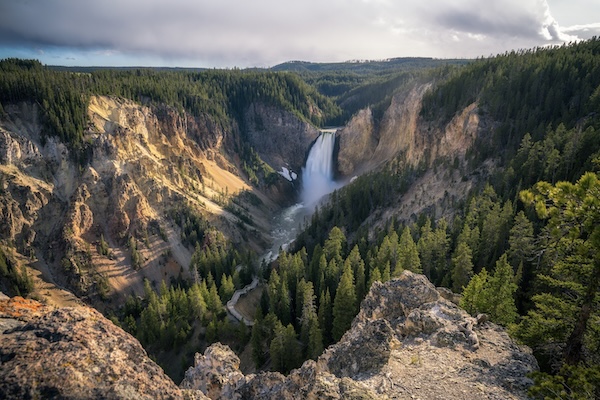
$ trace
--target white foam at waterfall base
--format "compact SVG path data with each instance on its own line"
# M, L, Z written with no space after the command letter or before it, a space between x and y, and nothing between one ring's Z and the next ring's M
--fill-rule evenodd
M314 208L322 197L330 193L341 186L333 180L333 154L335 143L335 134L329 133L322 133L317 139L310 151L305 166L302 171L303 184L302 201L305 207L310 208Z

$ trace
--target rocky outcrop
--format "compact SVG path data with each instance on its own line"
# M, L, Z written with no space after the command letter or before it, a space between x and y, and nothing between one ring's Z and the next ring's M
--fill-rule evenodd
M204 356L197 356L196 365L188 370L182 386L202 390L214 399L330 399L353 398L360 399L411 398L434 399L525 399L528 386L532 383L527 374L537 369L537 364L529 349L516 345L502 328L483 319L479 322L453 303L445 299L425 277L405 271L399 278L384 284L376 282L361 305L361 309L351 328L336 345L331 346L317 361L309 361L286 377L277 373L266 373L244 376L238 370L239 359L227 348L221 345L207 349Z
M239 371L240 360L230 348L220 343L216 343L206 349L204 355L197 353L195 356L195 361L194 368L187 371L183 380L180 386L185 389L192 389L199 390L211 398L223 397L230 398L229 395L233 395L234 389L239 381L244 379L244 375Z
M463 157L465 153L472 145L477 136L488 129L487 122L481 120L476 103L470 105L456 114L452 120L444 126L438 126L434 123L424 121L420 116L422 97L432 85L416 83L395 94L380 121L376 123L369 109L362 110L353 117L346 127L338 132L340 147L338 158L338 170L343 177L350 177L374 168L399 155L410 165L414 166L421 162L426 162L429 167L436 160L446 158Z
M255 103L246 110L244 119L249 141L261 158L275 169L280 171L283 166L299 174L304 164L306 156L312 143L319 135L319 131L311 125L289 112L261 104Z
M34 398L38 397L131 399L172 398L251 399L380 399L402 398L441 399L525 399L527 389L532 382L526 375L537 369L537 364L529 349L516 345L502 328L481 318L474 319L453 303L447 301L425 277L405 271L400 277L384 284L376 282L362 303L360 312L340 341L326 350L316 361L310 360L287 376L273 372L244 375L239 371L240 360L227 346L217 343L195 357L195 365L189 368L178 388L148 356L137 341L94 310L85 307L52 309L37 302L20 298L0 299L0 398Z
M346 126L337 132L339 144L338 159L337 167L340 174L347 177L355 175L361 172L369 164L377 146L378 139L375 135L375 130L373 116L371 109L367 108L360 111L352 118Z
M117 399L156 399L205 398L200 391L181 390L167 377L160 367L149 358L137 340L116 326L95 310L87 308L71 308L53 309L36 302L16 297L8 300L0 300L0 398L8 399L19 398L60 398L77 399L94 398Z

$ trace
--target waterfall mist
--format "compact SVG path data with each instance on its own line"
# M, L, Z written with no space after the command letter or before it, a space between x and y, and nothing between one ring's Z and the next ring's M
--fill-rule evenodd
M333 180L333 155L335 143L335 133L322 133L317 139L310 151L305 166L302 171L303 186L302 195L302 201L305 207L313 209L321 198L341 186Z

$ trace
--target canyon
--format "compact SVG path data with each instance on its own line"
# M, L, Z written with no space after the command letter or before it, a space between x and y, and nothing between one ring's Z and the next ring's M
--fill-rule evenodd
M396 90L382 116L376 119L370 106L356 112L344 126L325 133L297 113L265 103L254 102L226 127L205 114L194 115L165 104L142 104L118 96L92 95L89 100L84 136L86 161L82 164L69 145L46 133L37 102L22 102L6 105L0 123L0 165L2 192L0 198L3 250L12 264L21 265L34 283L31 296L45 304L18 299L5 300L0 318L2 394L9 397L58 395L63 397L152 398L393 398L397 396L479 398L482 393L489 398L524 398L531 381L525 376L538 368L529 350L514 343L501 327L470 316L444 297L424 276L406 272L399 278L383 284L374 283L349 331L316 360L309 360L287 376L273 372L249 373L240 369L240 359L226 345L214 344L198 355L179 386L148 356L136 340L103 316L117 313L127 300L147 296L146 281L156 290L162 282L198 281L193 265L195 251L224 241L240 251L247 250L274 258L280 247L287 249L289 238L277 246L278 220L303 208L290 225L295 229L307 220L322 198L361 175L380 170L390 164L420 171L408 191L390 206L380 209L365 222L372 237L383 231L388 220L412 222L422 212L452 219L455 203L460 202L496 168L495 159L489 159L474 173L466 168L467 154L477 138L489 134L492 124L473 102L444 124L433 123L420 116L423 97L432 84L417 81ZM193 217L207 225L204 236L193 245L186 241L186 226Z

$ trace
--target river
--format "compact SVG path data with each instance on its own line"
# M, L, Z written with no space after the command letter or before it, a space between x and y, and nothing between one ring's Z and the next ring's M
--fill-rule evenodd
M274 260L278 257L280 250L287 250L289 246L296 238L307 221L311 216L320 200L326 195L343 186L343 183L337 182L333 179L335 136L336 129L323 130L311 148L305 166L302 170L302 177L303 187L301 195L301 201L285 209L278 215L274 217L272 235L273 241L271 246L261 258L268 263ZM258 278L255 277L251 284L237 291L227 304L227 308L232 316L249 326L254 323L248 317L242 315L236 308L237 301L244 295L255 289L258 284Z

